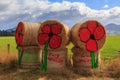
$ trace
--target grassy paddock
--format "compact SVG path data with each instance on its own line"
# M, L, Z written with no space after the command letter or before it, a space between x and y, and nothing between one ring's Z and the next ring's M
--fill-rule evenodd
M108 58L108 60L112 58L112 59L116 57L116 56L120 54L120 36L107 36L106 43L101 51L101 58L107 60Z
M101 51L101 55L102 59L100 67L97 71L96 68L94 71L94 75L90 76L83 76L79 74L74 73L72 69L70 69L70 71L65 74L60 74L54 73L56 74L50 74L41 72L41 70L39 69L21 69L18 67L17 66L16 62L12 61L9 64L0 64L0 80L120 80L120 65L119 60L120 62L120 57L118 57L118 56L120 52L120 47L119 43L120 39L120 36L108 36L107 39L106 43L104 47ZM17 54L16 45L14 37L0 37L0 62L2 58L3 60L5 56L7 60L7 44L10 44L10 55L12 56L13 54L13 56ZM69 51L68 50L69 56L72 56L71 48L73 47L73 44L71 43L67 46ZM106 60L111 60L108 62L104 61ZM12 58L13 61L13 59L14 57L11 57ZM110 61L112 60L114 59L114 61Z
M17 51L16 47L15 38L13 37L0 37L0 63L4 63L8 62L12 60L16 60L17 58ZM6 45L10 44L10 52L8 56L8 46Z
M116 58L116 55L117 57L120 53L120 36L107 36L106 42L104 46L101 50L100 55L101 53L101 58L105 60L110 60L114 58ZM68 51L71 56L72 54L71 49L73 46L72 42L71 44L67 46L69 50L70 51Z
M10 54L13 55L17 53L16 47L15 38L13 37L0 37L0 54L7 54L8 49L7 51L7 45L10 44Z
M120 47L119 42L120 44L119 40L120 42L120 36L107 36L107 38L106 43L101 51L101 58L104 59L108 59L108 60L117 56L120 52ZM5 56L6 56L7 52L7 45L10 44L10 55L12 55L12 56L17 54L16 44L15 39L14 37L0 37L0 55ZM73 45L71 42L67 47L68 47L68 50L69 56L72 56L71 47L72 49Z

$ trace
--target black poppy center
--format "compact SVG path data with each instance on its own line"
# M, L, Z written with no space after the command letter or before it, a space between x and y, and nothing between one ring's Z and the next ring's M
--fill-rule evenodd
M48 35L49 37L53 36L53 33L51 31Z
M94 35L92 33L90 36L91 39L94 39Z

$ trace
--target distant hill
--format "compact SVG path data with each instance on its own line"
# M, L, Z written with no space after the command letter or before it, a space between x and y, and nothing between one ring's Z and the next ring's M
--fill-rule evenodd
M114 24L115 23L112 23L108 24L105 26L107 31L107 34L110 35L120 35L120 25ZM16 30L16 27L13 28L5 30L8 32L12 32Z
M13 28L5 30L8 32L11 32L16 30L16 27Z
M112 23L107 25L106 24L106 29L109 30L120 31L120 25L117 25Z
M120 25L114 24L115 23L111 23L105 26L107 30L107 34L110 35L120 35Z

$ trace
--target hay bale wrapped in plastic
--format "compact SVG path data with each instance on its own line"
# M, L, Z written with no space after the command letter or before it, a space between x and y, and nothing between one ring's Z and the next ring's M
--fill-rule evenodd
M51 49L56 49L64 47L68 44L69 41L70 31L68 27L68 26L61 22L54 20L48 20L46 21L45 21L42 23L40 29L39 27L38 36L38 40L40 47L42 47L43 48L47 42L49 43L48 46L49 51Z
M17 45L22 46L38 46L37 35L38 35L38 31L40 27L41 23L37 23L27 22L19 22L19 23L16 29L15 33L15 37Z
M93 49L95 50L100 49L102 48L106 40L105 41L106 37L106 34L105 29L103 25L97 21L93 20L90 20L82 23L81 22L74 25L71 30L71 39L72 43L76 46L78 46L83 49L85 50L88 49L88 50L92 48Z

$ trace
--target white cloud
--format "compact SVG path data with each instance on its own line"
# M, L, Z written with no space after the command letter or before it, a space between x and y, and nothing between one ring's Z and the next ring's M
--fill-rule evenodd
M106 4L102 7L105 8L109 8L109 6L110 5Z
M4 1L6 0L1 0L0 7L0 28L5 29L15 27L19 21L30 21L37 22L42 21L48 19L56 19L64 22L70 26L70 27L76 23L77 22L82 22L89 19L95 19L105 24L112 23L120 23L120 7L115 7L110 9L104 10L98 10L92 9L85 5L85 3L79 2L75 2L63 1L62 3L56 2L52 3L47 0L14 0L10 0Z

